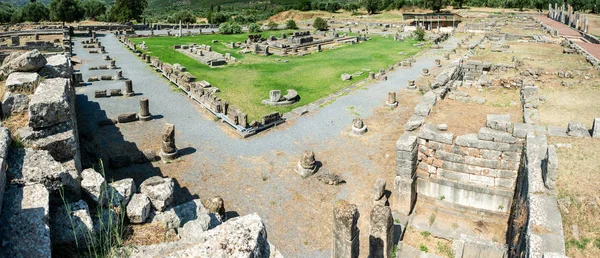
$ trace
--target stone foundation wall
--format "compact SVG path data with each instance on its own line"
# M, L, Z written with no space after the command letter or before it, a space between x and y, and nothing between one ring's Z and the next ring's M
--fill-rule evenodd
M548 145L544 134L529 131L527 135L525 149L517 183L517 190L507 232L507 241L510 257L565 257L565 247L562 220L557 204L555 185L558 162L554 146Z

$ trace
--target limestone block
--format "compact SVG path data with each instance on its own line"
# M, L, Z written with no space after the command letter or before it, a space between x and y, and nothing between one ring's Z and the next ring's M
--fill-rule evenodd
M6 257L51 257L51 243L49 222L49 192L42 184L33 184L22 187L11 186L6 189L2 215L0 217L0 225L2 225L2 230L0 230L0 238L3 243L0 247L0 254Z
M120 114L118 115L117 120L119 123L126 123L133 122L138 120L138 116L137 113L133 112L129 113Z
M557 176L558 163L558 159L555 146L551 145L549 145L547 151L547 160L546 171L542 171L542 173L546 174L544 176L544 183L547 188L551 190L555 190L556 186Z
M31 51L24 53L17 57L9 61L8 63L4 64L0 67L0 71L5 75L8 75L14 72L35 72L46 65L47 61L45 57L36 49Z
M185 203L168 209L163 212L158 213L154 218L152 222L157 221L162 223L169 229L173 229L178 230L186 224L194 220L199 219L204 220L208 218L208 228L213 228L221 224L222 220L220 215L207 209L199 199L196 199Z
M37 73L33 72L32 73L26 72L14 72L9 75L6 81L5 85L8 90L12 92L33 92L39 81L41 77Z
M359 255L359 240L357 224L359 214L356 205L347 203L347 201L341 200L336 203L333 214L333 243L332 258L357 258Z
M58 77L63 78L71 78L73 72L73 68L71 64L70 59L63 55L54 55L47 58L47 63L44 67L40 69L39 74L46 78L54 78Z
M12 113L21 113L27 111L29 104L29 97L26 95L15 93L9 92L5 92L2 103L2 109L3 117L5 118L9 117Z
M424 139L431 140L443 143L452 144L453 140L454 134L449 132L442 132L438 131L436 126L432 123L427 123L426 125L422 126L419 133L419 137Z
M373 198L375 201L379 200L384 196L386 184L385 180L381 178L378 178L375 183L374 185L373 194Z
M600 118L595 118L593 123L592 132L592 137L595 138L600 138Z
M510 119L510 115L508 114L488 114L486 120L486 126L491 129L512 133L513 129L513 126Z
M369 251L369 257L394 258L392 255L394 232L394 223L391 210L389 206L375 205L371 211L370 222Z
M158 176L154 176L147 179L140 185L141 192L147 195L151 201L153 207L159 211L163 211L171 203L173 199L174 183L171 178L163 178Z
M409 215L412 210L413 201L416 196L416 192L414 190L414 184L413 179L406 179L397 175L394 182L394 196L391 198L394 202L393 208L400 213L404 215Z
M134 193L136 193L137 189L134 180L130 178L126 178L118 181L113 182L109 184L109 196L113 197L113 200L118 201L120 205L126 206Z
M551 136L563 137L567 137L569 136L567 133L567 128L560 127L554 126L548 126L547 131L548 135Z
M56 78L54 79L47 79L42 81L35 92L29 103L29 126L35 128L35 129L42 128L68 121L71 117L70 108L67 95L68 79Z
M423 116L416 115L412 115L408 122L405 125L405 130L408 131L413 131L420 127L425 121L425 117Z
M52 245L57 246L64 244L74 244L76 243L81 246L86 246L86 242L93 230L93 221L89 211L89 207L85 201L79 199L79 201L67 204L68 208L63 205L59 206L56 211L52 215L51 223L52 233Z
M212 230L206 231L198 235L193 245L186 245L182 247L165 250L165 245L160 245L138 248L132 253L131 257L162 257L166 256L171 257L269 257L269 244L267 240L267 233L264 225L259 216L255 213L249 215L233 218L229 220L222 225Z
M151 211L151 203L149 198L145 194L142 193L138 194L134 194L131 198L127 205L127 215L131 223L144 223L149 216Z
M589 131L588 130L585 125L579 122L571 122L568 124L567 133L569 136L580 137L590 137Z
M61 188L68 192L79 192L79 186L78 175L68 170L60 163L54 160L48 151L42 150L35 150L27 148L12 150L8 156L8 161L7 180L13 184L25 185L42 184L52 191Z
M432 106L430 104L423 102L421 102L415 106L414 111L414 115L422 116L425 117L429 115Z
M71 122L66 122L45 128L36 130L30 127L25 127L18 129L16 133L23 143L35 149L47 150L54 159L61 162L76 158L78 146L77 140Z
M345 73L344 72L341 76L341 79L345 81L353 80L352 79L352 75Z
M490 127L485 127L481 128L478 134L478 138L481 140L498 142L511 143L515 143L516 141L515 137L512 136L512 134L505 131L501 131L489 128Z
M211 217L209 214L199 214L197 218L186 223L182 227L178 229L178 236L183 239L190 241L196 241L202 237L202 233L210 229Z
M103 176L99 173L92 169L84 169L81 174L82 177L81 186L84 191L92 200L98 204L102 205L106 204L107 199L106 198L106 188L107 190L106 182Z
M10 133L8 129L0 126L0 215L2 215L2 204L5 190L6 186L6 171L7 161L8 149L11 143L11 138Z
M540 133L545 134L547 129L543 126L526 124L527 123L515 123L513 127L514 128L513 132L513 136L515 137L522 138L526 138L527 134L527 132L531 130L537 133Z

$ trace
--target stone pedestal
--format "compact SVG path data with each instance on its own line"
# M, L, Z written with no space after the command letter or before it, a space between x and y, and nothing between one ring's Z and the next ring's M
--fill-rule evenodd
M110 69L114 69L118 68L116 66L116 62L115 60L111 60L110 63L109 67Z
M163 129L162 138L161 151L160 153L161 159L165 162L171 161L177 158L178 150L176 147L175 142L175 132L174 125L172 124L166 123Z
M132 87L132 81L130 80L126 80L125 83L125 88L124 95L128 97L133 96L135 94Z
M82 73L80 72L75 72L77 73L73 73L73 78L75 83L78 84L82 82L83 82L83 80Z
M305 150L302 154L300 161L298 163L296 171L299 174L303 177L307 177L315 173L317 169L317 166L315 156L313 151Z
M386 102L386 105L392 107L397 107L398 105L398 103L396 99L396 93L392 91L388 92L388 98Z
M106 53L105 48L106 47L102 46L100 48L100 52L102 53Z
M357 222L359 217L359 213L355 204L351 204L344 200L341 200L337 202L333 212L333 238L332 258L355 258L359 257L359 231L357 227Z
M369 251L369 257L392 258L393 245L394 229L394 223L390 206L376 205L372 208L370 220Z
M367 128L363 121L359 118L354 118L352 124L352 129L351 134L356 135L356 136L365 134L367 132Z
M423 68L422 73L423 76L429 76L430 74L430 73L429 69L425 68Z
M375 78L375 73L373 72L369 72L369 80L374 80Z
M149 121L153 118L152 117L149 111L149 100L146 98L141 98L140 101L140 112L138 116L141 121Z
M435 62L436 67L441 67L442 65L441 64L441 60L440 59L436 59Z
M124 79L122 75L122 71L117 71L116 73L115 80L122 80Z

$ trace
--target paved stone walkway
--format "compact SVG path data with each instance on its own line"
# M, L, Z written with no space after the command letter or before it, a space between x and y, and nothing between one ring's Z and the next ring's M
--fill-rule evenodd
M109 54L123 70L123 76L132 80L134 89L139 95L129 98L120 97L93 99L94 90L117 88L123 88L124 81L109 81L97 82L78 88L78 116L86 118L81 123L95 131L97 121L106 117L114 118L121 113L139 111L139 98L144 97L150 99L150 111L156 118L150 122L139 122L117 126L120 134L126 140L141 149L149 146L158 147L160 142L151 142L147 134L157 135L165 122L173 123L176 128L176 142L180 149L190 149L183 158L189 164L181 168L178 174L173 176L192 193L205 197L219 194L225 199L227 209L235 210L241 214L256 212L264 219L271 240L286 256L299 257L329 257L328 233L331 228L320 228L330 224L311 220L313 211L323 206L328 210L332 204L318 196L331 196L335 199L346 198L355 195L351 187L371 190L372 182L367 185L354 184L362 175L343 174L350 187L333 188L301 179L292 172L281 173L279 168L292 168L304 149L313 149L319 161L319 152L332 146L357 155L347 155L345 160L322 160L325 164L332 162L353 166L371 176L392 175L393 171L371 171L378 166L368 159L360 159L378 151L378 143L373 148L357 149L363 147L354 139L343 137L356 112L363 118L370 118L377 109L383 106L388 92L405 88L408 80L417 80L423 68L432 68L436 56L441 58L441 50L430 50L419 58L414 66L409 68L398 68L388 75L388 80L378 82L340 97L334 102L282 126L246 139L240 139L223 129L224 125L201 112L200 107L186 96L174 90L165 79L123 46L112 34L99 38ZM115 75L116 70L88 71L87 67L107 64L100 54L88 54L79 43L83 38L75 40L74 51L83 62L81 69L84 78L106 74ZM452 38L442 45L446 48L456 46ZM330 213L323 216L314 215L316 219L330 220ZM393 160L394 148L386 151L389 160ZM367 234L369 227L363 227L361 236ZM310 239L314 234L328 239ZM388 189L393 188L393 183L388 181ZM294 203L300 203L304 206L295 207ZM316 187L324 187L318 193ZM382 139L393 142L397 139ZM212 185L205 182L217 182Z
M600 44L596 44L583 41L579 39L582 37L581 33L574 29L562 23L556 21L545 16L539 16L538 19L547 25L557 30L560 36L564 36L564 37L576 39L575 43L584 49L599 60L600 60Z

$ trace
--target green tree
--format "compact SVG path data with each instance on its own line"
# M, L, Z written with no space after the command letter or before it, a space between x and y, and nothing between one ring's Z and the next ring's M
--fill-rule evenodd
M20 11L20 18L19 20L25 21L38 22L44 20L49 20L50 16L50 11L47 6L42 3L38 2L32 3L30 2L25 5Z
M242 29L240 25L236 23L232 22L223 22L225 23L221 23L219 27L219 32L222 34L238 34L242 33Z
M314 19L313 23L313 27L317 30L323 31L328 30L328 25L326 21L320 17L318 17Z
M463 3L464 5L465 0L453 0L452 3L454 6L454 8L462 9L463 7Z
M262 31L262 29L260 25L256 23L250 23L248 26L248 31L251 33L257 33Z
M298 28L296 22L292 19L286 21L286 29L291 30L299 29Z
M51 0L49 4L50 13L50 17L52 21L72 22L82 20L84 17L85 12L79 0Z
M223 14L224 13L218 12L214 14L213 14L211 18L209 19L209 23L214 24L220 24L226 22L228 19L228 17Z
M380 10L380 6L381 2L378 0L364 0L363 3L364 7L367 11L369 15L372 14L374 14Z
M271 30L277 30L279 25L273 21L269 21L269 23L267 25L270 31Z
M101 0L86 0L82 2L82 6L85 12L85 16L89 19L91 20L95 20L100 16L106 13L107 7L105 2Z
M424 0L424 3L425 7L430 9L435 12L440 12L441 9L444 8L444 1L442 0ZM518 1L525 1L523 0L515 0Z
M299 4L298 5L298 10L303 11L308 11L312 10L312 2L309 0L301 0Z
M196 22L196 18L190 10L182 10L175 13L168 17L167 21L170 23L179 23L179 21L180 21L185 24L195 23Z
M110 10L109 16L111 20L116 21L123 23L128 22L132 20L140 20L142 15L144 11L148 6L147 0L116 0L115 3Z
M417 28L413 33L415 39L419 41L424 41L425 39L425 31L423 27L417 27Z
M18 9L13 5L9 3L0 3L0 23L7 23L11 22L11 19L14 14L14 13L18 12Z

